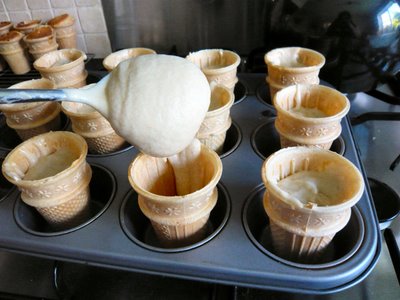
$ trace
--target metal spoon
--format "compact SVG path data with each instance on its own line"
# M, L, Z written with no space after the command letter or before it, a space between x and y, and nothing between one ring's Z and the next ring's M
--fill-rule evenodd
M90 105L106 117L108 113L108 103L105 94L105 89L110 76L110 74L105 75L98 83L86 89L75 89L71 88L65 89L0 89L0 104L11 104L42 101L65 101L78 102Z

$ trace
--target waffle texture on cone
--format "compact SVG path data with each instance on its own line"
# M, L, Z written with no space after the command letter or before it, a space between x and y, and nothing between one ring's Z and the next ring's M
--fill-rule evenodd
M98 112L93 108L85 104L63 101L62 106L63 112L71 119L73 132L74 132L84 137L88 145L90 153L99 154L107 154L119 150L125 144L125 140L116 133L107 120Z
M189 162L184 159L180 161L174 161L174 168L168 159L152 157L144 154L139 154L132 162L129 168L128 178L132 186L138 194L140 207L143 213L150 219L153 224L158 223L154 227L159 239L172 241L186 240L203 228L208 219L209 214L217 200L217 191L216 186L222 174L222 162L216 153L202 144L200 155L193 161ZM183 164L181 169L179 163Z
M234 95L229 89L221 85L217 85L212 88L210 106L205 118L202 123L196 137L204 144L218 153L222 150L226 135L226 131L230 128L231 124L230 110L234 101Z
M55 102L31 102L33 103L9 104L0 105L0 111L2 111L6 117L7 125L15 130L22 140L26 140L34 136L50 131L60 130L61 124L61 120L60 115L61 107L59 103ZM56 87L53 82L47 79L41 78L43 79L37 79L25 81L19 83L11 86L10 89L52 89Z
M348 99L338 91L334 89L320 85L295 85L284 88L275 94L274 101L274 105L277 111L277 117L275 121L275 126L281 137L282 147L294 145L314 146L326 144L330 145L340 134L342 129L340 123L342 118L346 116L350 108L350 103Z
M241 60L239 55L232 51L220 49L206 49L195 52L189 54L186 58L187 59L192 62L199 66L202 71L206 76L209 83L215 82L213 83L224 85L233 92L235 86L238 81L237 74L237 68L239 65Z
M364 191L364 183L362 175L354 165L345 158L331 151L316 148L298 147L292 147L279 150L266 159L262 168L262 178L266 188L264 199L264 208L271 222L288 233L285 235L292 239L296 236L311 238L321 238L321 247L314 247L315 242L306 250L297 248L292 251L311 253L321 250L327 246L325 237L330 237L330 239L348 223L351 213L351 207L355 205L361 197ZM284 245L277 245L278 249ZM276 237L275 240L283 240Z
M56 35L56 39L60 49L70 49L77 48L76 32L75 25L75 18L68 14L63 14L58 16L57 16L47 22L47 24L53 27L55 31Z
M24 74L30 71L31 68L27 54L25 52L22 40L24 36L24 34L18 31L12 30L0 36L0 53L6 61L11 69L15 74Z
M34 30L24 37L24 41L28 47L30 52L35 60L47 53L53 51L57 50L58 46L56 42L55 35L54 31L52 27L47 25L42 26L37 26Z
M57 88L78 87L84 85L88 74L85 68L84 60L86 59L86 54L80 50L74 49L64 49L60 50L52 51L45 54L36 60L33 65L35 69L39 71L43 78L47 78L55 82Z
M289 47L285 48L279 48L272 50L265 54L264 58L266 65L267 63L269 80L277 85L289 86L295 84L316 84L319 80L318 78L319 72L325 63L325 57L318 52L310 49L298 47Z
M89 184L92 172L86 161L87 145L83 138L71 132L58 131L46 133L32 138L22 143L9 153L3 162L2 171L6 179L17 186L21 192L21 199L28 205L35 207L40 212L47 221L54 225L67 225L75 222L75 216L80 218L88 207L89 193Z

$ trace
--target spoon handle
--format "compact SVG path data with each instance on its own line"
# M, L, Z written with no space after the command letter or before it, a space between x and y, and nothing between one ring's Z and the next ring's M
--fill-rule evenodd
M0 104L10 104L27 102L46 101L62 101L67 99L67 95L64 90L60 89L42 89L38 90L28 89L0 89Z

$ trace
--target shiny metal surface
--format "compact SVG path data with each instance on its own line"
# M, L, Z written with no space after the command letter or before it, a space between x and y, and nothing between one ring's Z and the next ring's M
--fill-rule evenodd
M252 49L262 45L265 32L266 15L271 5L271 1L255 0L227 0L223 1L219 0L151 0L147 1L135 0L104 0L102 2L109 33L113 50L131 47L148 47L162 53L176 52L181 55L186 55L190 51L209 48L218 48L233 49L240 53L247 53Z
M266 52L277 47L290 46L301 46L317 50L326 56L326 64L321 72L321 78L330 83L343 92L356 92L372 90L380 82L384 82L400 70L400 8L398 0L367 0L359 1L337 0L214 0L150 0L146 1L134 0L102 0L104 11L113 50L131 47L149 47L160 53L172 53L185 56L191 51L209 48L222 48L231 49L246 57L246 70L263 73L266 69L262 58Z

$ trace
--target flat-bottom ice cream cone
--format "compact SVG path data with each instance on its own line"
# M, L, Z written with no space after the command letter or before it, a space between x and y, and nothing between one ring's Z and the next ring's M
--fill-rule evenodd
M79 50L75 49L63 49L46 53L35 61L33 65L35 69L39 71L42 77L50 79L55 83L57 88L78 88L86 85L86 80L88 73L85 69L84 61L86 58L86 54Z
M56 39L60 49L73 49L77 48L77 44L75 24L75 19L71 15L65 14L57 16L47 22L47 24L53 27L55 31L56 35Z
M345 158L334 152L315 148L299 147L292 147L279 150L267 158L262 167L262 176L266 189L264 197L264 208L270 220L273 244L277 255L287 258L300 258L302 262L307 262L317 254L321 254L328 245L336 233L345 227L351 217L351 209L361 197L364 191L364 183L362 175L354 165Z
M2 171L6 179L17 186L21 193L21 199L28 205L36 208L49 224L60 229L76 225L81 222L88 212L89 188L92 172L90 167L86 161L87 145L83 138L71 132L58 131L46 133L32 138L22 143L9 153L3 162Z
M107 154L121 149L125 143L125 140L115 132L108 121L98 112L90 106L83 104L64 101L62 104L62 108L65 114L68 115L72 123L72 130L83 137L86 141L88 145L90 153L99 154Z
M53 30L51 26L45 25L36 27L33 31L24 37L24 41L28 47L30 53L35 60L39 58L45 54L49 52L57 50L58 46L55 39L55 35Z
M11 31L1 36L0 37L0 53L6 61L13 73L18 74L24 74L30 71L31 67L30 65L28 56L23 46L22 41L24 34L20 32L16 31Z
M187 217L181 217L171 218L170 216L166 217L160 216L160 215L149 210L144 202L147 201L140 196L138 198L140 208L143 213L151 222L153 228L162 245L169 247L175 247L194 243L206 237L208 230L207 224L210 213L216 204L218 196L218 192L215 187L212 194L209 198L205 207L194 214Z
M347 114L350 108L350 102L343 94L331 88L319 85L296 85L287 87L276 93L274 100L274 105L277 111L277 117L275 120L275 127L279 134L281 139L281 147L300 145L311 147L315 146L324 149L329 149L334 140L338 138L342 131L341 122L342 118Z
M325 63L325 57L320 53L310 49L298 47L288 47L284 48L280 48L274 49L265 54L264 59L268 69L269 80L277 85L288 86L298 84L317 84L319 81L318 77L320 69L322 68Z
M211 99L209 108L196 136L201 142L211 149L219 153L221 152L225 141L227 131L230 127L232 122L230 115L230 110L234 102L234 94L226 87L222 85L212 85Z
M237 74L237 68L239 65L241 60L239 55L232 51L220 49L207 49L194 52L189 54L186 58L187 59L199 66L202 71L206 76L210 84L214 83L226 86L233 93L235 85L238 81Z
M222 162L216 153L197 141L195 146L200 150L200 154L193 157L190 153L198 153L191 146L189 152L185 150L173 157L167 158L156 158L140 153L132 162L129 168L128 176L130 183L139 196L139 204L142 211L150 220L161 243L168 247L173 247L185 245L198 241L203 238L210 212L216 204L218 193L216 186L222 174Z
M33 103L11 104L0 105L0 109L6 117L7 125L15 130L22 140L26 140L34 136L50 131L60 130L61 124L61 120L60 115L61 107L59 103L53 102L31 102ZM56 87L53 82L47 79L42 79L23 81L8 88L12 89L52 89Z

